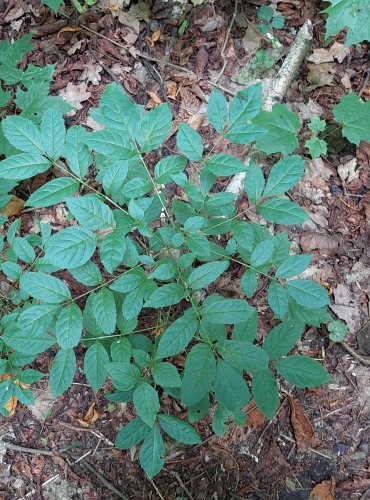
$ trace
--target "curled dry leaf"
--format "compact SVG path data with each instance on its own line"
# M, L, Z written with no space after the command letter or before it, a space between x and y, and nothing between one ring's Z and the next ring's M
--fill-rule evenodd
M321 483L316 485L311 491L309 496L309 500L335 500L335 478L333 477L328 481L324 481Z
M198 51L196 55L195 62L195 71L197 75L197 76L201 77L208 62L208 53L204 46L201 46Z
M161 99L156 92L147 91L148 96L149 96L156 106L162 104L162 100Z
M177 92L178 92L176 83L172 82L168 82L170 83L166 83L167 97L172 100L176 100L177 96Z
M88 427L97 421L100 417L100 415L95 408L95 402L90 405L90 406L85 414L82 419L77 419L78 423L83 427Z
M302 234L300 240L300 245L304 253L305 252L310 252L314 250L319 250L326 254L335 254L339 247L339 240L333 236L312 231L309 231Z
M160 28L153 33L151 37L149 37L147 36L146 38L150 44L151 48L153 48L154 47L156 42L160 39L161 32Z
M57 41L63 33L70 32L77 32L82 30L82 28L78 26L66 26L62 28L58 31L57 37Z
M314 435L313 428L309 420L302 409L297 400L289 396L288 397L289 402L291 409L291 422L293 429L297 447L297 452L302 452L311 447L313 443Z
M12 196L11 200L10 200L0 212L0 216L1 215L8 218L15 216L18 216L21 212L23 208L25 202L16 196Z

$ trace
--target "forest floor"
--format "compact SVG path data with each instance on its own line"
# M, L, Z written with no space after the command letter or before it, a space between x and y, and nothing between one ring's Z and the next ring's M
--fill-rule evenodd
M331 383L318 389L303 391L284 386L280 409L272 421L267 421L252 402L247 409L248 418L243 428L232 426L223 437L213 436L209 418L202 419L196 426L205 443L198 446L168 449L165 468L153 481L148 479L140 467L136 451L114 450L113 443L118 429L133 416L132 405L108 403L100 390L96 395L88 386L82 372L78 370L71 389L54 401L44 381L37 383L35 407L18 406L12 418L0 418L0 436L19 446L37 450L33 454L16 447L6 447L0 438L0 499L116 499L115 487L125 498L204 499L362 499L370 498L370 368L330 339L325 329L310 328L296 349L322 361L332 377ZM256 30L258 8L265 0L242 1L234 17L234 2L225 0L193 7L187 15L188 24L182 37L171 22L170 7L150 10L145 2L121 8L108 1L79 17L67 1L63 16L56 16L36 0L0 2L0 28L3 39L31 33L36 50L26 56L26 62L37 65L56 64L52 93L63 95L78 111L68 118L68 125L80 124L93 129L98 125L88 117L89 108L97 106L106 84L114 80L120 83L135 101L150 108L165 100L170 103L175 123L198 120L198 130L208 145L213 138L204 117L212 81L227 94L235 94L243 79L249 78L245 71L258 48L269 48L268 39ZM357 148L333 133L328 155L311 161L303 145L298 151L307 159L305 177L291 194L309 212L310 218L302 227L286 227L293 243L304 252L313 253L314 259L307 275L327 287L332 301L332 317L344 320L350 330L346 342L358 353L370 355L369 297L370 283L370 144L362 142ZM309 0L284 0L276 4L286 21L283 29L273 31L282 45L282 51L271 69L254 73L252 78L268 78L275 74L304 20L311 19L314 27L313 48L286 96L286 104L301 115L300 145L307 139L307 123L314 113L330 122L332 106L350 91L370 100L367 44L345 48L343 34L324 46L325 25L320 2ZM47 181L43 173L16 193L24 198ZM54 208L44 210L43 217L63 227L65 214ZM252 303L262 313L266 308L263 298L266 291L263 284L253 296ZM28 232L34 223L32 211L21 213L23 230ZM47 373L51 360L46 354L38 359L38 368ZM269 314L263 315L258 329L262 334L268 330ZM172 413L180 417L185 410L169 401ZM226 152L227 142L219 144L214 152ZM233 279L223 285L232 293ZM220 191L226 187L227 178L218 184ZM68 449L68 461L58 453ZM146 59L137 55L138 50L151 57ZM238 209L245 210L247 202L245 198Z

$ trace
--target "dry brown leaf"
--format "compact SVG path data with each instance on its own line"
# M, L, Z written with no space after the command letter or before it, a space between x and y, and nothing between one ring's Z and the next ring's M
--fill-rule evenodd
M260 410L255 404L254 400L251 400L243 409L246 413L247 414L247 418L246 425L253 428L258 427L266 422L266 419Z
M316 485L311 491L309 496L309 500L335 500L335 478L331 478L330 481L324 481L321 483Z
M293 429L297 447L297 451L300 452L304 451L312 446L314 437L314 433L313 428L309 420L302 409L297 400L289 396L288 397L289 402L291 409L291 422Z
M19 215L20 214L22 210L25 202L16 196L12 196L11 200L10 200L0 212L0 215L4 216L8 218Z
M332 62L335 58L341 64L350 52L350 47L345 47L344 45L337 42L334 42L332 46L328 49L322 48L314 49L312 54L307 57L307 61L312 62L316 64L319 64L327 62Z
M204 46L201 46L198 51L196 55L195 62L195 71L197 75L197 76L201 77L208 62L208 53Z
M60 35L66 32L77 32L82 30L82 28L78 26L66 26L62 28L58 31L57 37L57 41L60 37Z
M333 236L312 231L309 231L302 234L300 240L300 246L304 252L310 252L314 250L320 250L326 254L332 254L336 253L339 247L339 240Z
M151 37L150 37L147 36L146 38L149 42L152 49L154 47L156 42L160 39L161 32L160 28L153 33Z
M100 417L100 415L95 408L95 402L93 402L90 406L85 414L82 419L77 419L77 420L82 427L88 427L97 421Z
M156 92L147 91L147 93L152 100L155 104L155 105L159 105L162 104L162 100L161 99Z
M178 92L176 83L167 83L166 86L167 93L167 97L172 100L176 100L177 96L177 92Z

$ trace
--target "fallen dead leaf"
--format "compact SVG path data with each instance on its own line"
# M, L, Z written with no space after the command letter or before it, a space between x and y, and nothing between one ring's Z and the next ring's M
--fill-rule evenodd
M77 419L77 420L82 427L88 427L97 421L100 417L100 415L95 408L95 402L93 402L90 406L85 414L82 419Z
M173 83L167 83L166 86L167 93L167 97L172 100L176 100L177 96L177 87L176 83L172 82Z
M341 64L350 52L350 47L345 47L344 45L337 42L334 42L332 46L328 49L322 48L314 49L312 54L307 57L307 61L312 62L316 64L326 63L327 62L332 62L335 58Z
M160 39L161 34L161 30L159 29L153 33L151 37L150 37L147 36L146 38L149 42L152 49L154 47L156 42Z
M82 73L79 78L79 80L84 81L87 83L91 82L93 86L94 85L98 85L101 80L101 76L100 73L102 72L103 68L98 64L90 62L91 63L86 64L86 65Z
M258 427L266 422L266 419L260 410L255 404L255 403L252 399L243 409L246 413L247 414L247 418L246 425L253 428Z
M330 481L324 481L321 483L316 485L311 491L309 496L309 500L335 500L335 478L331 478Z
M305 252L310 252L314 250L319 250L326 254L332 254L336 253L339 247L339 240L333 236L312 231L309 231L302 234L300 238L300 245L304 253Z
M0 216L1 215L8 218L19 215L20 214L22 210L24 205L24 201L19 198L18 197L13 195L11 199L0 212Z
M162 100L160 98L157 93L149 91L147 91L147 93L154 103L155 105L159 105L162 104Z
M72 82L68 82L66 89L61 90L59 95L67 102L76 109L71 111L67 114L72 116L77 112L75 111L83 108L82 102L88 100L91 96L91 92L87 91L87 83L82 83L75 86Z
M357 158L353 158L344 164L340 164L338 167L338 174L343 182L348 183L359 177L359 173L358 169L356 172L357 162Z
M63 33L70 32L77 32L82 30L82 28L78 26L66 26L62 28L58 31L57 37L57 41Z
M297 447L297 452L302 452L306 450L312 446L314 437L314 432L311 423L296 399L288 396L289 403L291 408L291 422L293 429Z

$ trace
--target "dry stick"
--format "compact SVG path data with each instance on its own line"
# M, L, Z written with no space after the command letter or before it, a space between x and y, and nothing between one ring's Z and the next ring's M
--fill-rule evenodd
M361 355L358 353L345 342L341 341L343 342L339 342L339 345L351 355L356 359L366 366L370 366L370 356L365 356Z
M265 93L263 109L271 112L273 104L282 101L287 92L290 85L296 76L311 46L313 34L311 21L307 20L299 31L293 44L276 77L269 88ZM226 192L232 192L235 196L235 205L239 204L242 198L244 190L245 171L234 176L226 188ZM250 149L245 161L246 165L249 165L251 151Z
M226 46L230 36L231 30L236 18L237 14L238 4L238 0L235 0L235 5L234 12L227 31L223 45L221 51L221 57L223 58L224 62L222 68L215 81L213 82L217 84L219 80L223 74L226 68L228 60L225 57L225 52Z
M2 440L3 443L6 449L23 453L27 453L39 455L52 456L50 457L56 456L54 452L49 450L41 449L30 448L18 445Z
M130 498L123 494L113 485L103 476L89 463L86 460L82 459L81 462L84 467L85 467L98 478L101 483L120 498L124 499L125 500L130 500L128 499Z

